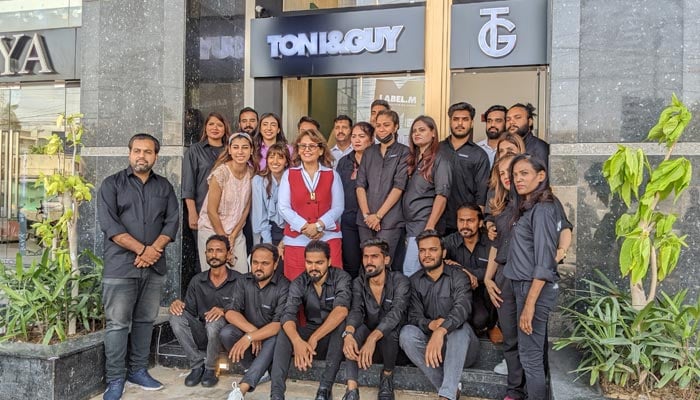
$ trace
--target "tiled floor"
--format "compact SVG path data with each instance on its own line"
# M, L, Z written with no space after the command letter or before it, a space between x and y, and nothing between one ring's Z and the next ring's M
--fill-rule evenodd
M231 382L240 380L240 376L232 375L223 375L220 379L219 383L215 388L187 387L183 384L184 378L190 371L160 367L155 367L148 372L164 384L165 389L154 392L147 392L135 387L127 387L122 399L127 400L137 399L152 400L163 400L226 399L231 388ZM311 400L315 394L318 383L305 381L287 381L286 400ZM396 395L396 400L408 400L437 399L437 394L431 393L397 390ZM269 398L270 382L260 385L255 392L247 395L245 400L261 400ZM361 388L361 399L376 399L377 392L376 388ZM340 400L345 390L343 385L335 384L333 394L334 400ZM479 400L463 396L459 400ZM91 400L98 400L103 397L99 395Z

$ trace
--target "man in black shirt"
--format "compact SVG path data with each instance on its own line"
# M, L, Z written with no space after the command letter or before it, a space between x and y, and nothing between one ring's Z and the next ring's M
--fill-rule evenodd
M195 275L190 282L184 302L178 298L170 304L170 324L177 339L186 354L192 370L185 380L185 385L191 387L201 383L205 387L215 386L218 381L215 368L217 359L221 346L219 339L219 333L226 323L224 316L224 305L231 301L234 290L234 283L240 275L238 271L231 270L226 267L230 245L227 237L223 235L212 235L206 242L206 260L211 269Z
M384 367L380 377L378 400L394 400L393 372L399 348L399 331L405 320L410 297L410 284L408 278L399 272L387 269L390 264L389 246L383 239L370 239L362 243L364 276L360 276L353 281L353 295L352 308L348 316L344 333L344 353L347 360L346 367L347 391L342 400L359 400L358 382L358 366L367 370L372 364L376 348L378 344Z
M282 328L277 337L271 373L271 400L283 400L286 389L286 381L293 350L295 367L303 371L311 367L315 356L326 356L326 368L323 373L315 400L327 400L332 399L331 389L343 357L341 336L343 331L345 318L348 314L351 302L351 280L349 274L337 268L330 268L330 248L327 243L319 240L313 240L305 247L305 271L291 283L283 316L281 320ZM306 318L306 326L297 326L297 315L301 305Z
M451 105L448 111L451 135L440 143L440 150L442 157L450 162L452 172L452 183L446 208L442 216L446 235L457 230L455 218L457 209L461 204L473 203L483 207L485 205L490 171L489 157L481 147L473 142L473 121L475 114L475 108L466 102L462 102Z
M116 400L120 398L125 385L127 342L130 347L128 382L148 390L158 390L163 387L161 383L151 377L147 371L153 323L157 315L167 267L163 253L167 244L175 239L179 223L178 202L172 186L167 179L153 172L152 168L158 157L160 145L156 138L147 134L136 134L129 140L129 167L104 179L99 191L98 216L104 236L103 302L106 321L106 331L104 340L106 361L105 370L108 387L104 395L105 400Z
M478 356L478 339L467 322L471 312L471 292L469 280L459 267L445 264L443 260L446 254L443 242L437 231L427 230L416 236L419 252L419 259L422 269L410 277L411 287L411 301L408 314L408 323L400 331L400 346L409 358L426 376L436 389L441 399L453 400L459 397L461 372L464 367L472 364Z
M470 322L474 330L478 333L488 330L490 339L495 343L502 343L502 336L496 325L498 319L496 311L484 286L484 278L488 261L491 244L485 234L481 234L484 222L484 216L480 207L474 204L464 204L457 211L457 227L458 231L445 237L444 241L447 252L447 259L455 262L463 268L470 280L473 293L472 300L472 313Z
M220 334L221 341L233 362L241 362L247 370L240 383L234 384L234 388L228 400L243 400L246 393L253 391L271 364L277 335L280 330L280 320L286 304L289 282L283 275L274 273L278 267L279 255L277 247L268 243L254 245L251 255L251 272L243 275L236 283L232 300L226 308L226 319L230 324L223 328Z
M548 171L549 169L549 145L546 141L534 136L532 130L534 125L535 107L531 104L525 104L517 103L509 108L506 117L506 128L509 133L517 133L523 140L525 144L526 152L538 158L543 161Z

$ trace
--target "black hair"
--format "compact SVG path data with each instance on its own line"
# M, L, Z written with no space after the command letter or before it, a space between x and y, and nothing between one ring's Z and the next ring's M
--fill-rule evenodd
M475 115L475 109L471 104L464 102L459 102L450 106L448 110L448 116L451 118L456 111L468 111L471 117L471 119L474 119Z
M377 113L376 117L379 118L379 116L388 116L392 121L395 126L396 124L397 130L399 126L399 115L395 111L388 109L384 109L386 110L382 110Z
M339 115L334 119L333 124L335 125L336 122L341 121L348 121L351 128L353 126L353 122L351 118L347 115L343 114L340 115Z
M511 182L510 195L514 202L514 207L518 212L514 214L512 222L515 223L524 212L534 207L537 203L544 202L551 202L555 200L549 182L549 175L547 171L545 163L537 157L527 154L520 154L515 157L510 164L509 175ZM515 185L515 181L513 177L514 168L517 163L523 160L527 161L537 173L544 171L546 175L545 178L526 199L518 194Z
M276 136L276 143L283 143L286 145L288 142L286 138L283 130L280 116L275 113L269 112L271 113L264 113L259 119L259 125L254 137L254 141L256 150L256 153L260 156L263 140L262 133L260 132L260 128L262 124L262 121L270 117L274 118L278 125L279 131Z
M390 251L388 243L384 239L378 238L370 238L361 243L361 251L368 247L375 247L379 248L383 256L390 256Z
M385 100L381 99L375 99L371 104L370 109L375 107L376 106L382 106L386 108L384 109L391 110L390 104Z
M251 107L244 107L244 108L240 110L238 115L238 119L240 122L240 118L243 113L250 112L254 113L259 120L259 116L257 111Z
M329 261L331 257L331 253L330 246L325 241L319 240L311 240L306 246L304 251L304 255L311 252L322 252Z
M361 121L359 122L358 122L353 126L351 131L355 129L355 128L359 128L361 130L366 134L372 139L374 137L374 133L375 129L369 122Z
M519 103L517 103L513 105L508 109L510 110L514 108L521 108L527 111L527 118L530 119L534 118L537 114L536 115L534 111L537 109L530 103L525 104Z
M477 205L473 203L467 203L460 205L457 210L457 212L458 212L463 209L468 209L476 212L477 216L480 221L484 221L484 214L480 206Z
M313 118L309 116L302 116L299 120L297 126L298 130L303 122L307 122L313 124L320 132L321 127L319 122Z
M487 109L484 113L484 119L486 120L491 112L498 111L500 111L504 113L505 114L507 113L507 109L505 106L501 105L493 105Z
M277 246L275 246L269 243L261 243L254 245L250 252L251 258L252 261L252 256L256 251L261 250L269 251L272 254L273 258L273 262L276 263L279 259L279 252Z
M444 241L442 237L437 230L431 229L427 230L425 230L418 234L415 239L417 244L418 244L423 240L431 238L438 238L440 243L441 249L444 250L445 248Z
M154 144L155 150L155 154L158 154L160 150L160 143L158 139L151 135L147 133L137 133L131 137L128 143L128 147L130 151L132 148L133 142L136 140L151 140Z
M219 241L224 243L227 251L230 251L230 243L228 237L225 235L220 235L216 234L218 235L213 235L208 238L206 242L207 246L211 241Z

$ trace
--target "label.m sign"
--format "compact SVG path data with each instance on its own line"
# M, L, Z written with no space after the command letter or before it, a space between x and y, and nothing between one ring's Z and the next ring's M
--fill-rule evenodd
M76 64L76 52L77 28L71 28L29 32L0 33L0 82L7 82L41 80L57 80L76 79L78 75Z
M256 19L251 21L251 76L256 77L313 76L391 72L421 71L424 67L423 54L425 7L421 5L393 8L329 13L317 12L312 14L273 18Z

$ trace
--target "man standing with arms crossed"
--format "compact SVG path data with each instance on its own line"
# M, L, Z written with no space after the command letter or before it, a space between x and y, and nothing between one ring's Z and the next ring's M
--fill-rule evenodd
M374 353L379 350L384 365L380 377L378 400L394 400L393 373L399 348L399 331L405 320L410 297L410 282L401 272L390 270L389 246L383 239L370 239L362 243L364 274L353 280L353 295L352 308L348 316L344 336L344 353L347 359L346 366L347 391L342 400L359 400L358 379L358 367L367 369L372 366Z
M153 324L158 312L167 265L163 253L166 245L175 239L179 223L178 202L171 184L165 177L156 174L151 170L158 157L160 145L156 137L142 133L133 136L129 142L129 167L104 179L99 191L98 216L104 236L104 253L103 300L106 322L106 331L104 340L106 361L105 370L108 387L104 394L104 400L119 400L124 390L125 380L146 390L160 390L164 385L150 376L147 370ZM130 349L128 375L126 367L127 345Z

